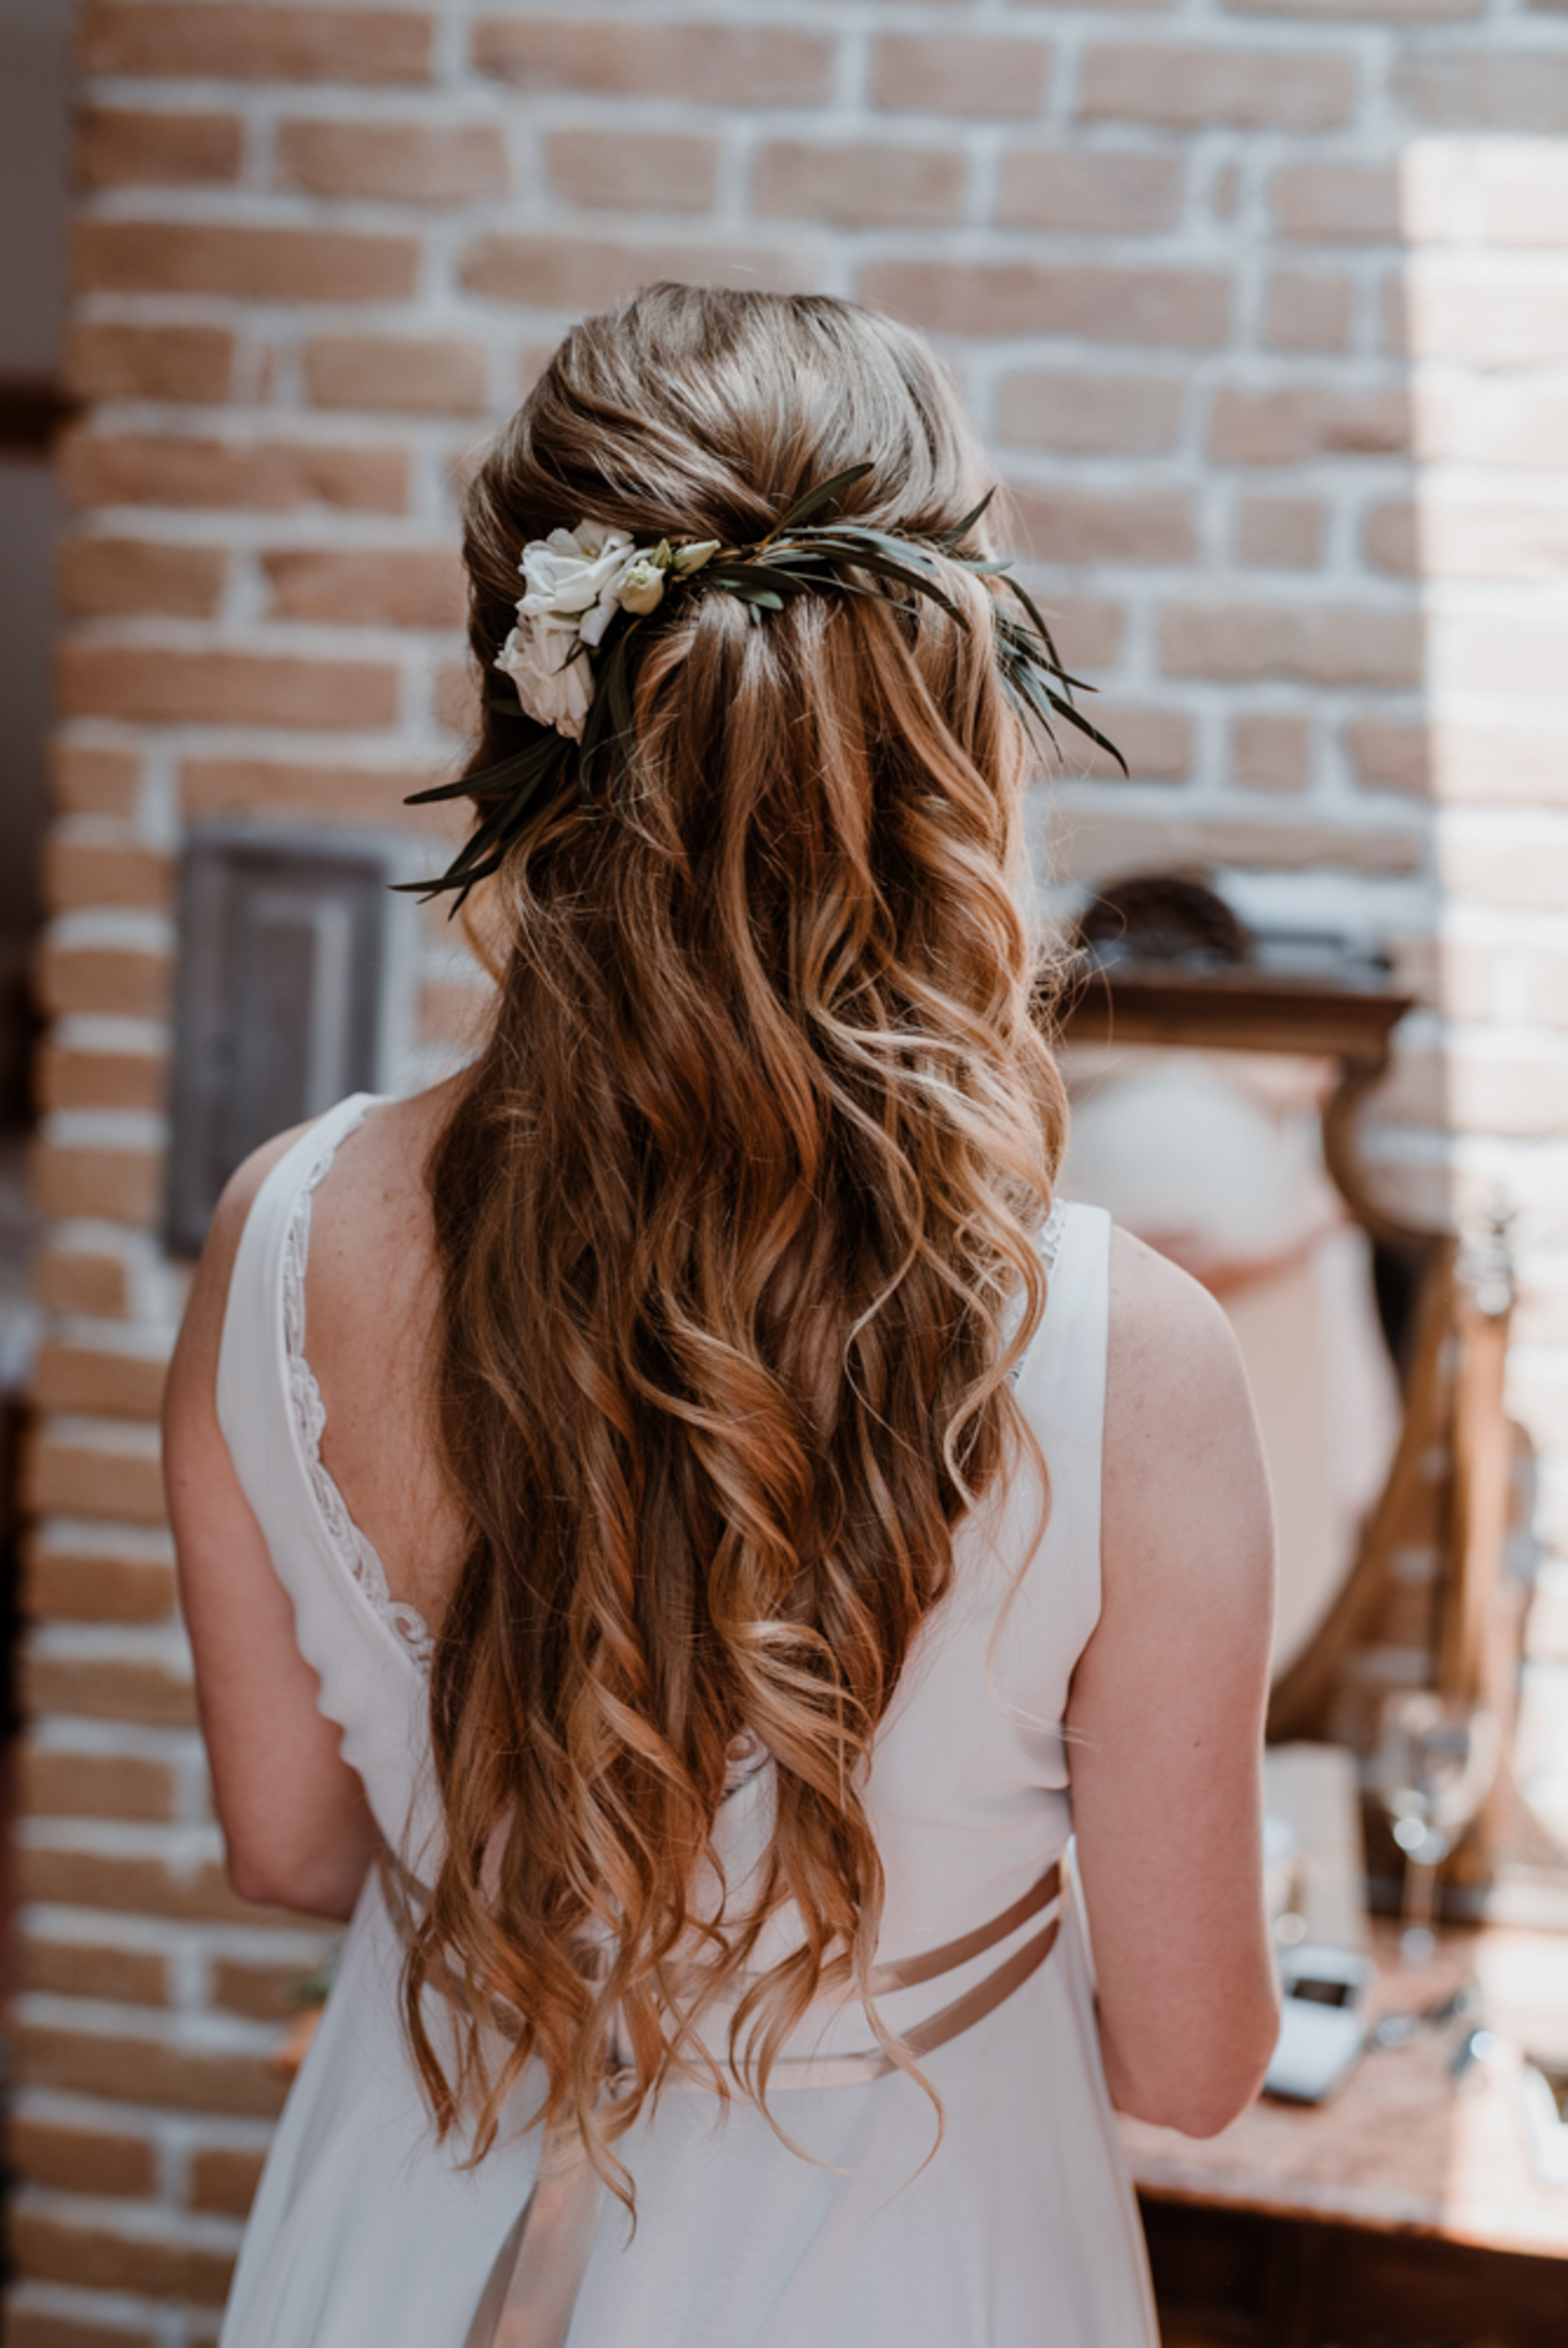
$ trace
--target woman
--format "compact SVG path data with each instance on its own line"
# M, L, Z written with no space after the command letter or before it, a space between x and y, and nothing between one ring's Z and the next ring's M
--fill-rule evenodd
M170 1498L220 1814L241 1895L352 1921L333 1995L274 2143L229 2304L223 2348L1132 2348L1155 2337L1141 2243L1109 2106L1203 2134L1254 2093L1276 2029L1260 1886L1259 1751L1271 1606L1269 1510L1242 1375L1218 1308L1092 1210L1053 1207L1062 1095L1029 1011L1035 968L1019 910L1029 714L1063 705L1049 643L985 553L982 458L934 361L912 335L846 304L662 286L574 329L477 479L466 530L485 734L466 780L482 821L446 883L487 880L485 929L501 978L490 1038L470 1068L415 1100L351 1103L257 1154L229 1187L195 1285L168 1404Z

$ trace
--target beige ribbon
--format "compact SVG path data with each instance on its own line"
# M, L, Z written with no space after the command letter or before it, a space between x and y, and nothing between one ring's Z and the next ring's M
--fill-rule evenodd
M498 2252L465 2342L465 2348L564 2348L579 2292L597 2235L606 2189L579 2145L547 2137L534 2188ZM877 1998L931 1981L987 1952L1061 1896L1061 1869L1059 1861L1008 1910L975 1931L915 1958L876 1966L871 1974L871 1995ZM979 2023L1003 2003L1044 1962L1059 1934L1060 1914L980 1982L901 2037L904 2047L917 2060ZM769 2089L857 2085L885 2076L900 2066L881 2048L845 2055L782 2057L770 2075Z

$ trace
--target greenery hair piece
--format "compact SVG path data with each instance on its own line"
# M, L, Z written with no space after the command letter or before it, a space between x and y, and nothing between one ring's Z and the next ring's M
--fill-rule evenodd
M1064 669L1043 616L1004 559L985 559L958 551L990 504L994 489L951 530L926 540L907 537L850 522L812 520L826 504L873 471L865 462L839 473L801 498L761 541L744 549L713 549L678 539L641 554L627 549L641 575L659 572L658 592L727 592L745 604L759 623L794 595L817 591L888 598L907 613L925 598L966 630L970 617L943 589L943 561L1002 585L1020 607L1014 612L997 597L994 614L999 664L1005 687L1024 721L1037 723L1056 747L1055 720L1069 723L1127 770L1120 753L1073 703L1072 694L1094 690ZM578 734L539 720L511 698L490 700L526 733L520 748L488 767L409 796L410 806L469 798L481 808L476 829L439 879L405 885L429 898L452 891L455 913L474 887L497 870L529 824L575 779L584 805L625 804L635 781L632 663L651 610L613 603L596 612L597 633L577 639L561 667L587 659L590 644L600 658Z

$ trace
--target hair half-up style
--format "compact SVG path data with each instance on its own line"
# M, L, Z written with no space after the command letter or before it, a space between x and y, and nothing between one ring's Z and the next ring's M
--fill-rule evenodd
M817 1995L869 1985L884 1886L862 1796L868 1754L922 1623L949 1585L956 1525L1031 1442L1007 1381L1044 1308L1038 1247L1065 1129L1061 1085L1030 1010L1036 964L1018 903L1030 739L999 678L988 584L952 562L945 588L968 622L876 594L804 593L764 613L723 593L673 595L648 629L632 694L637 789L617 812L566 797L521 838L487 889L484 921L503 970L492 1029L429 1166L444 1297L437 1334L441 1444L471 1531L436 1657L431 1716L448 1848L413 1929L405 2011L436 2119L487 2148L526 2063L542 2063L548 2124L582 2135L600 2173L620 2176L610 2147L672 2069L760 2097L777 2053ZM477 478L466 511L474 650L493 695L524 542L587 518L634 535L752 542L815 484L872 459L842 507L856 522L936 541L971 510L989 484L958 401L917 337L847 303L662 285L573 329ZM750 1733L774 1763L777 1807L760 1894L734 1916L715 1897L713 1832L734 1740ZM717 1999L733 2008L728 2062L715 2065L695 2027ZM753 1969L763 1930L789 1908L794 1953ZM470 772L506 755L506 710L488 707ZM428 1989L456 2007L456 2037L432 2024Z

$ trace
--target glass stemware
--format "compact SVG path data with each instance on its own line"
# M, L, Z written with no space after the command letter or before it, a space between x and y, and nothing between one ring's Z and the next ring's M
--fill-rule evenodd
M1433 1925L1441 1869L1490 1790L1499 1761L1501 1738L1497 1717L1483 1705L1447 1697L1433 1690L1395 1692L1385 1700L1374 1764L1376 1787L1406 1863L1401 1918L1401 1954L1411 1962L1426 1962L1436 1950Z

